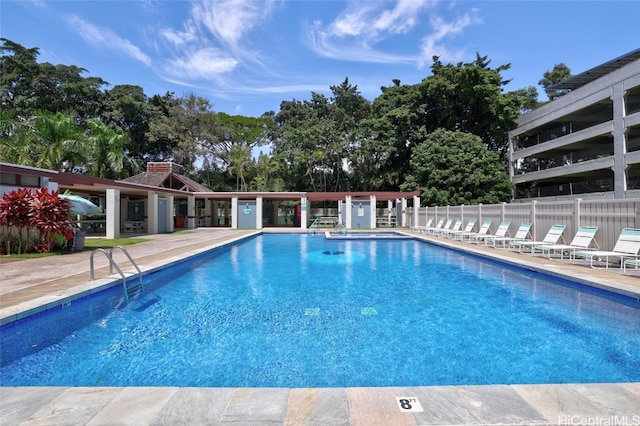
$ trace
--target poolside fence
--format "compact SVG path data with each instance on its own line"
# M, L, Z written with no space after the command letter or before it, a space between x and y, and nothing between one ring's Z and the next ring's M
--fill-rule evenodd
M434 218L434 222L441 218L450 219L461 219L466 223L470 219L477 219L476 227L485 220L492 220L491 232L494 233L501 221L511 221L509 231L512 237L522 222L532 223L532 238L537 241L542 240L552 225L566 225L563 237L567 243L571 241L580 226L597 226L596 242L601 250L612 250L623 228L640 228L640 199L600 200L585 200L579 199L564 201L551 201L547 202L534 200L526 203L506 203L490 205L471 205L424 207L419 207L416 226L424 225L428 218ZM405 225L413 226L413 208L408 208L405 213Z

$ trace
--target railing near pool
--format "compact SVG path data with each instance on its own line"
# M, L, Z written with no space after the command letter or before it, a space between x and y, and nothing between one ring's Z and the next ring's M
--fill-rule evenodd
M113 268L115 267L122 279L125 298L127 300L137 293L143 291L142 274L140 269L134 260L125 248L121 246L115 246L110 248L108 252L104 249L100 248L93 250L90 256L90 270L91 280L95 280L94 267L94 256L96 252L103 252L109 261L109 271L110 275L113 274ZM122 270L118 265L113 258L113 249L120 249L127 257L138 273L138 284L128 285L126 276Z

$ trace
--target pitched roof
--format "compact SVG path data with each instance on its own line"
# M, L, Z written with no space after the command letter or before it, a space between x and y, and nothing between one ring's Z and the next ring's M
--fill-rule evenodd
M137 175L124 179L123 181L151 186L175 189L191 192L211 192L210 189L185 176L171 172L144 172Z

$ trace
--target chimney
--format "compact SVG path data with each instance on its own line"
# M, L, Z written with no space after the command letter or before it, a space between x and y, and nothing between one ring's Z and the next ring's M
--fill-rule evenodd
M147 162L147 172L156 172L167 173L171 172L182 175L183 173L183 166L170 162Z

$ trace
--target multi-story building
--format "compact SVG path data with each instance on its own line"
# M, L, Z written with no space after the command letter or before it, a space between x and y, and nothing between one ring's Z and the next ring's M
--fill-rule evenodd
M564 198L640 198L640 48L620 57L556 84L553 88L569 90L566 94L519 118L517 128L509 134L510 163L510 175L515 187L514 199L547 197Z

